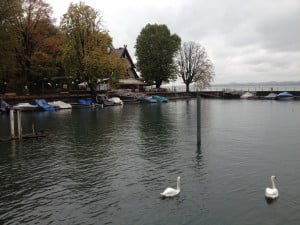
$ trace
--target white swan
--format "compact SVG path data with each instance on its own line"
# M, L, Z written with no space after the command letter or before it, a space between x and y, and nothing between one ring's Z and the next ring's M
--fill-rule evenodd
M268 186L265 190L265 197L268 199L273 199L271 200L278 198L279 194L278 190L275 185L275 182L276 176L272 175L274 176L271 176L272 188L268 188Z
M159 194L165 197L172 197L178 195L180 192L180 177L177 177L177 187L176 189L172 188L169 187L164 190L165 191Z

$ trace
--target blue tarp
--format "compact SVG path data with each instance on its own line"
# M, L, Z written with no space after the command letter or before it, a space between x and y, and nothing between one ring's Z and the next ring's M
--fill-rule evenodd
M44 110L45 111L51 111L55 110L54 106L52 106L47 103L45 99L36 99L32 101L33 104L38 106L40 108Z
M293 97L293 95L288 92L281 92L283 93L280 93L276 96L279 97Z
M10 105L5 101L1 99L0 100L0 112L5 112L9 110Z
M164 102L168 102L168 99L165 97L158 95L153 95L152 98L154 99L159 103Z
M94 102L90 99L80 99L76 102L80 105L92 105L93 103Z

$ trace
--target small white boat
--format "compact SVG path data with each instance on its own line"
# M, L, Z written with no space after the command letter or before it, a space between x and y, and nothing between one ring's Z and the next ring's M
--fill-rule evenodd
M113 97L111 98L107 99L111 101L115 104L113 105L123 105L123 101L118 97Z
M263 98L268 99L275 99L277 95L276 93L272 92L270 93L266 96Z
M72 107L72 105L64 102L62 101L55 101L51 102L48 102L49 105L53 106L58 109L71 109Z
M13 109L24 111L33 111L38 109L38 107L39 106L28 103L18 103L18 104L13 106Z
M244 94L239 97L242 99L248 99L254 97L254 94L250 92L245 92Z

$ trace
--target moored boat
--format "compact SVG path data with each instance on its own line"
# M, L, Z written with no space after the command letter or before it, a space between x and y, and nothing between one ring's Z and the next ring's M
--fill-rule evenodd
M38 107L39 106L28 103L19 103L15 105L14 104L13 109L24 111L34 111L38 109Z
M118 97L113 97L111 98L107 99L111 101L115 104L113 105L123 105L123 101Z
M94 104L94 102L90 99L78 99L76 104L74 105L86 106L90 106Z
M0 112L4 113L9 111L10 107L10 105L5 101L1 99L0 100Z
M47 103L45 99L36 99L31 102L35 105L37 105L38 109L41 109L45 111L51 111L55 110L55 107L52 106Z
M157 103L157 100L152 98L152 96L143 96L139 98L139 101L142 103Z
M154 95L153 94L152 99L154 99L159 103L164 103L168 102L168 99L166 97L158 95Z
M275 99L278 100L293 100L294 99L294 95L293 95L288 92L282 92L278 94Z
M270 93L266 96L263 97L266 99L271 99L271 100L276 98L277 94L273 92Z
M103 105L104 107L109 106L113 106L114 104L114 102L112 100L108 99L109 98L105 95L97 95L96 98L96 103L99 104Z
M239 97L242 99L250 99L254 97L254 94L250 92L245 92L244 94Z
M48 104L53 106L58 109L71 109L72 107L72 105L64 102L62 101L55 101L51 102L48 102Z

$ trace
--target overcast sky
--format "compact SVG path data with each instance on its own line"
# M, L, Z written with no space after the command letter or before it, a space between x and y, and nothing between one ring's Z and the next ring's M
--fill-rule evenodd
M192 41L202 44L206 49L215 66L216 75L213 83L248 82L283 81L300 81L300 0L254 0L248 1L242 0L127 0L86 0L85 3L100 12L103 18L105 26L109 31L115 47L121 47L126 43L130 53L134 58L135 50L134 46L141 29L148 23L166 24L172 33L179 35L183 41ZM59 21L61 17L67 10L70 3L80 1L62 0L46 0L52 7L54 17Z

